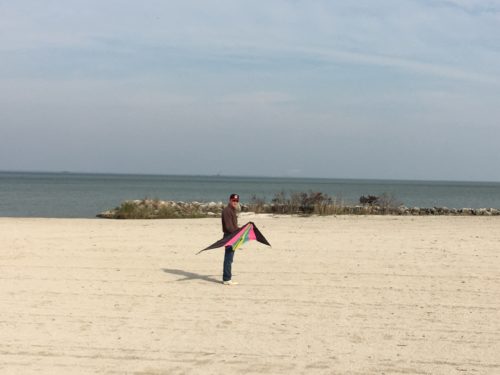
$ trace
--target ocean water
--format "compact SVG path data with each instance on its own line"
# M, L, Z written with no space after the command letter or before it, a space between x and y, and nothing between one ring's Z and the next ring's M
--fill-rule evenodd
M496 182L405 181L383 180L362 180L340 179L205 176L131 175L102 174L0 172L0 217L47 217L90 218L102 211L116 207L124 200L148 198L181 201L226 201L230 193L240 193L242 202L248 202L253 195L270 200L280 191L291 192L303 192L316 191L325 193L347 204L354 204L358 202L361 195L374 195L389 194L399 202L409 207L488 208L500 208L500 183Z

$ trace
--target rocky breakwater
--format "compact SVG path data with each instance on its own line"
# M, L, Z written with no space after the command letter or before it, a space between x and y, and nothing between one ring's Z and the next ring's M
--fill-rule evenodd
M326 204L305 206L292 204L260 204L240 204L240 211L247 212L309 216L314 215L397 215L420 216L436 216L440 215L457 216L500 216L500 209L492 208L458 208L437 207L427 208L399 206L387 206L375 204L347 205ZM142 200L132 200L123 202L119 207L100 213L96 217L112 219L151 219L174 218L193 218L220 217L222 211L226 204L222 202L181 202L144 199Z
M433 216L437 215L460 216L500 216L500 209L492 208L459 208L437 207L426 208L416 207L406 207L405 205L398 203L392 196L385 194L378 196L373 195L363 196L359 198L360 205L353 207L360 212L368 212L368 214L412 215L417 216Z
M500 209L490 208L459 208L461 209L453 208L441 207L423 208L415 207L411 208L403 206L401 206L396 209L396 213L400 215L440 215L463 216L500 216Z
M306 207L292 207L281 205L265 204L258 207L249 206L248 211L259 213L284 214L299 215L305 216L312 215L395 215L402 216L402 215L415 216L500 216L500 209L490 208L459 208L436 207L428 208L399 206L395 207L387 207L375 205L326 205Z
M100 218L117 219L150 219L173 218L192 218L215 217L219 216L226 204L222 202L208 202L204 203L195 201L191 202L183 202L181 202L145 199L141 200L131 200L123 202L119 207L100 213L96 216ZM247 206L241 205L241 211L248 211Z

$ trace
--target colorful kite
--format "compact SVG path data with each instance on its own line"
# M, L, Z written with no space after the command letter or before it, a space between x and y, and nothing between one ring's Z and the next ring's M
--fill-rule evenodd
M213 249L224 246L232 246L233 250L236 250L242 244L251 240L255 240L269 246L271 246L267 240L258 229L253 222L249 222L235 232L226 236L220 240L200 251L198 254L206 250Z

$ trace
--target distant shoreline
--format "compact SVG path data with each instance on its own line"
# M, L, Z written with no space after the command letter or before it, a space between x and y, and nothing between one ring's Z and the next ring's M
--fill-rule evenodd
M263 179L275 179L279 180L283 179L298 180L308 179L313 180L339 181L368 182L421 183L439 183L490 184L500 184L500 180L470 180L448 179L426 179L404 178L376 178L354 177L338 177L304 176L296 176L284 175L280 176L252 175L236 175L219 173L211 174L186 174L150 173L128 172L109 172L67 171L59 171L7 170L0 170L0 174L28 174L35 175L39 174L56 175L107 176L105 175L119 176L166 177L195 177L212 178Z

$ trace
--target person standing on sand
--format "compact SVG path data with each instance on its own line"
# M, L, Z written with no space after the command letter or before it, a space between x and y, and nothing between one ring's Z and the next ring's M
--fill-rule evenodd
M237 216L236 209L239 203L239 194L230 194L228 205L223 209L221 217L222 221L222 229L225 237L233 233L239 229L237 220ZM225 251L223 267L223 285L236 285L237 282L232 281L232 264L235 252L231 246L226 246Z

